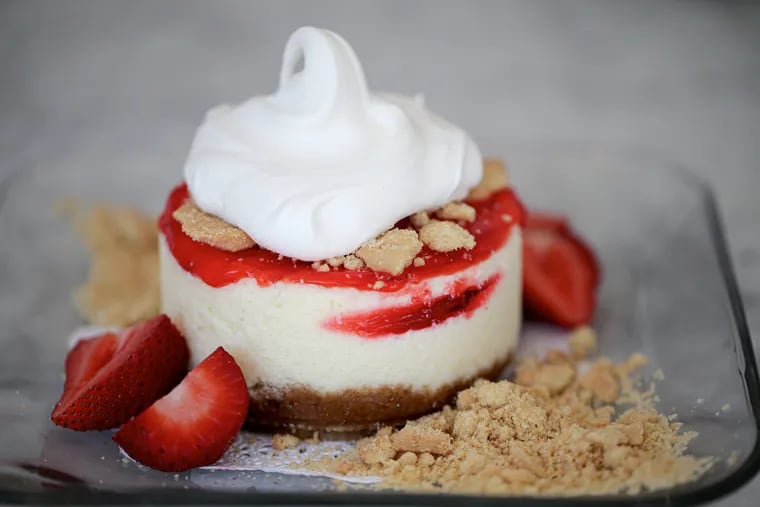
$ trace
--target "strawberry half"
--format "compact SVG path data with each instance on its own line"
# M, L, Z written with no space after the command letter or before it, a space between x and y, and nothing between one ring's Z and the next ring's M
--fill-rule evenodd
M184 380L169 393L136 417L122 426L112 439L132 458L145 465L161 471L182 471L216 462L228 448L245 421L249 403L249 395L243 374L231 355L220 347L188 373Z
M572 231L566 219L558 215L539 213L530 213L527 218L523 238L523 285L526 310L539 317L564 327L571 328L587 323L591 320L595 307L595 293L600 277L598 264L592 250L578 237Z
M109 333L79 341L66 357L65 366L66 377L63 394L53 410L51 420L57 425L79 431L108 429L118 426L143 410L177 384L187 370L189 352L184 339L166 315L160 315L117 333Z

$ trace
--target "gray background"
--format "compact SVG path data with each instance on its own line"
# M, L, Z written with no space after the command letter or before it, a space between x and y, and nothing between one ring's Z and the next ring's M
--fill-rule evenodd
M486 153L509 156L509 145L570 143L604 147L636 147L689 167L713 183L724 213L729 240L752 329L760 336L760 135L760 6L747 3L682 1L342 2L309 2L73 1L5 1L0 3L0 176L18 168L59 164L62 168L81 160L102 160L106 178L110 158L154 165L157 171L179 171L193 132L206 108L221 101L234 101L274 89L283 44L291 30L306 23L333 29L348 38L364 63L369 82L374 88L409 93L424 91L431 108L469 129ZM719 505L756 505L760 492L760 478Z

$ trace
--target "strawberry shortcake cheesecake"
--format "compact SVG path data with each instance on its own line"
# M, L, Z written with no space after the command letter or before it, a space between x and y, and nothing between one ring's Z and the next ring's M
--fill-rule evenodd
M333 32L304 26L292 34L286 46L277 91L236 105L212 108L198 130L184 168L184 181L170 192L160 222L161 308L186 339L193 365L221 346L232 355L243 373L250 397L249 424L273 428L351 430L400 421L436 409L478 377L496 378L515 351L521 320L521 225L524 214L499 161L484 161L477 146L465 131L429 111L421 98L370 92L359 60L346 41Z

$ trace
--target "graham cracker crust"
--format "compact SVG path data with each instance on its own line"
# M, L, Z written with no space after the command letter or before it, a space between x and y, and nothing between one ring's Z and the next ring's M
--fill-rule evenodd
M307 431L351 432L375 429L385 425L394 425L439 409L451 401L458 392L467 388L478 378L496 380L512 358L511 351L505 358L467 378L450 383L433 390L417 390L405 385L388 385L375 388L350 389L337 392L323 393L304 386L296 386L284 388L260 383L249 388L251 402L246 426L250 428L272 430L287 430L301 433Z

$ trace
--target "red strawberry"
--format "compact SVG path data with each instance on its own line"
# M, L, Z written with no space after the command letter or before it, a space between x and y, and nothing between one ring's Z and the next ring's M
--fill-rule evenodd
M538 213L532 212L526 214L525 225L526 229L531 230L546 230L559 232L563 233L569 230L569 226L566 218L560 215L545 213Z
M564 327L571 328L590 321L595 308L595 290L599 280L599 267L593 252L582 240L573 234L566 219L556 215L530 213L527 218L524 234L523 263L523 281L525 305L527 310L549 321Z
M56 425L80 431L109 429L118 426L143 410L177 384L187 370L189 352L185 341L177 329L164 314L135 325L119 333L108 333L92 338L82 340L68 353L65 364L66 376L63 394L53 410L51 418Z
M223 455L241 428L246 418L249 402L249 395L242 372L230 354L220 347L188 373L184 380L169 393L136 417L122 426L113 438L132 458L149 467L163 471L181 471L214 463Z

